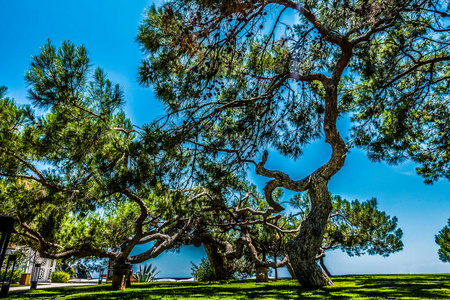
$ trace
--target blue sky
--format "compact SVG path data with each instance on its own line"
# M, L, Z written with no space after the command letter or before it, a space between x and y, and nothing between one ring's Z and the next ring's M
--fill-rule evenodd
M42 1L30 0L17 0L15 1L2 1L0 8L0 85L8 86L8 96L14 98L19 103L27 103L24 73L28 68L32 55L39 54L39 49L49 38L57 46L65 39L77 44L84 44L88 50L93 65L101 67L108 73L110 79L122 85L126 99L125 111L134 124L148 123L163 112L151 89L141 87L136 83L137 70L141 57L140 49L134 40L145 9L155 1L145 0L115 0L111 1L91 0ZM349 200L357 199L366 200L376 196L380 209L399 219L399 226L404 232L404 250L387 258L376 256L349 257L339 250L328 252L325 261L332 274L445 273L450 272L450 265L440 262L437 255L438 246L434 243L434 235L445 226L450 215L450 183L446 180L442 180L432 185L425 185L420 177L414 173L415 163L409 162L396 166L370 162L361 150L352 149L343 168L331 181L329 187L332 194L338 194ZM305 155L299 160L294 162L284 159L276 154L270 154L267 166L287 172L294 178L301 178L329 158L329 147L322 141L318 141L305 150ZM191 247L183 247L179 253L168 252L150 261L161 271L160 276L190 277L191 260L197 264L205 253L202 247ZM261 188L266 179L253 174L252 178ZM344 119L340 125L344 135L349 126ZM288 272L281 272L282 277Z

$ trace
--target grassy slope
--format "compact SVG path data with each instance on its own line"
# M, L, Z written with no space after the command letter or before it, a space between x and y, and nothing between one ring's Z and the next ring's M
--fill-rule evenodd
M125 291L110 291L110 285L68 287L64 288L46 289L31 291L22 291L10 292L9 298L12 299L101 299L240 299L353 299L450 299L450 274L444 275L390 275L333 277L335 287L327 287L320 290L304 290L293 280L280 280L276 282L260 283L244 280L232 281L228 283L199 283L191 282L169 283L151 283L135 284Z

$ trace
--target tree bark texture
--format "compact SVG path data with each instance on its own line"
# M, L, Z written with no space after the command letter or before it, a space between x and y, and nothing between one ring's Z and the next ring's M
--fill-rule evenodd
M259 266L260 267L256 267L256 282L268 282L268 269L267 267L263 267Z
M126 281L130 271L130 264L128 263L124 263L116 262L115 264L114 262L112 281L112 289L115 290L125 290L126 288Z
M132 269L131 263L129 266L129 271L127 276L126 274L126 288L130 288L131 286Z
M312 177L309 190L311 201L311 210L303 222L298 235L288 243L288 253L290 261L296 277L300 284L306 288L316 288L328 285L332 285L331 281L316 262L316 256L321 246L323 238L323 231L328 220L328 217L332 207L331 199L327 187L327 181L319 176Z
M203 243L206 252L214 274L216 280L224 280L228 279L228 275L226 262L224 256L219 253L219 251L218 247L212 244L208 243Z

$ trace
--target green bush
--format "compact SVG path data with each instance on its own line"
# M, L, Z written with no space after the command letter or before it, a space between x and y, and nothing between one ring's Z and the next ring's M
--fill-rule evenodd
M210 281L215 280L215 278L212 267L208 259L204 257L201 260L200 264L198 266L196 265L191 261L192 266L191 270L191 274L196 280L201 281Z
M13 275L12 278L11 283L17 283L20 279L22 272L22 270L21 269L13 271ZM8 268L5 280L5 282L8 282L11 275L12 270ZM5 274L5 270L3 269L1 270L0 271L0 281L4 281L3 280Z
M254 264L248 262L244 257L230 261L226 261L224 266L225 270L225 274L220 274L220 278L215 276L212 266L208 258L203 257L199 265L195 265L191 260L192 267L191 270L191 274L196 280L201 281L206 281L227 280L241 278L246 278L252 276L254 273Z
M53 272L51 275L51 282L58 283L66 283L68 282L70 278L70 274L62 271L56 271L58 272Z

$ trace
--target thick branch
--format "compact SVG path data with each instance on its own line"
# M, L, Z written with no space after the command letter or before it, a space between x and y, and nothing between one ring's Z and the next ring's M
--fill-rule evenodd
M173 235L169 237L162 242L156 243L153 247L146 251L138 255L132 256L127 259L130 263L135 264L143 262L151 258L156 257L164 251L170 249L173 245L181 236L185 232L189 226L191 222L190 218L179 231Z
M325 83L330 78L325 75L320 73L314 73L306 75L299 74L299 73L295 71L296 72L292 72L289 74L289 78L291 78L297 81L311 82L315 81L319 81L323 83Z
M252 259L255 263L257 266L266 267L278 268L283 267L288 263L288 258L286 255L283 260L279 262L275 262L261 261L258 256L258 253L256 249L252 243L250 235L249 236L248 232L243 240L247 246L247 247L250 252Z
M141 211L135 223L135 234L123 251L126 257L129 253L130 253L134 246L139 243L143 235L143 224L146 218L148 217L149 213L148 208L144 201L139 197L128 189L127 189L123 191L123 194L130 198L133 201L139 205Z
M119 254L114 252L110 252L106 251L106 252L98 250L91 250L87 251L81 250L70 250L63 252L54 254L46 252L43 253L39 252L40 256L45 258L58 259L64 259L72 257L76 258L80 258L92 256L99 258L109 258L113 260L117 259L119 256Z
M78 258L90 256L94 256L100 258L109 258L113 259L117 258L118 254L113 252L104 251L98 250L79 250L75 249L57 253L53 253L57 249L62 249L64 248L60 245L46 241L42 235L38 232L30 227L27 223L20 221L20 216L18 216L18 220L20 225L25 231L24 233L19 233L19 234L31 239L38 243L39 253L40 257L55 259L63 259L71 257L76 257ZM54 251L49 252L48 249L52 249Z
M0 173L0 176L21 178L26 179L34 180L34 181L38 182L44 186L56 191L67 191L78 192L78 190L71 190L64 188L63 187L51 184L47 181L44 175L32 164L21 157L12 153L8 152L10 151L4 151L9 155L10 155L21 162L27 166L27 168L31 170L37 177L19 174L12 174Z
M272 194L275 189L279 187L283 187L293 191L301 192L307 189L309 184L309 177L296 181L292 180L288 175L280 171L275 171L269 170L265 168L265 164L267 160L268 155L268 151L265 149L262 160L257 166L256 169L256 174L264 176L270 178L274 178L274 180L269 181L264 188L264 193L267 203L273 208L275 212L279 212L285 209L281 205L274 200Z

